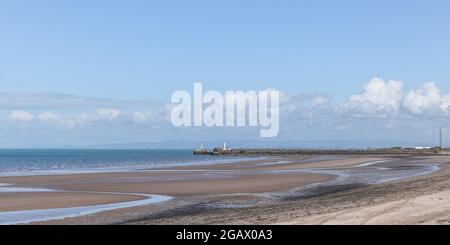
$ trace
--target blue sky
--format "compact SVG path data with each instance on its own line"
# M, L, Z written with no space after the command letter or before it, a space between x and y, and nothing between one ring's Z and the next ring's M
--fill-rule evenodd
M450 90L448 80L450 76L450 29L450 3L446 1L247 1L103 1L39 1L5 0L0 3L0 54L0 72L3 91L30 92L42 91L67 93L88 96L119 99L153 99L167 100L173 90L191 87L193 81L203 81L213 88L222 89L261 89L267 87L293 90L328 92L339 98L357 91L363 82L374 76L405 80L411 87L426 81L437 81L445 90Z
M420 89L425 82L435 81L443 96L450 91L450 1L423 1L348 1L137 1L100 0L96 1L42 0L38 1L2 0L0 4L0 92L15 96L17 101L23 100L19 94L42 93L67 94L89 99L82 103L93 103L85 113L82 108L48 108L30 108L26 106L0 105L0 115L7 118L13 109L27 111L35 117L47 110L57 114L88 113L101 109L94 100L105 99L119 101L153 100L162 103L168 101L172 92L181 89L192 89L193 81L202 81L207 89L258 90L270 87L291 93L324 94L337 106L346 102L353 95L363 93L361 87L373 78L403 81L404 92ZM77 144L144 141L117 126L113 126L122 136L110 139L105 130L96 129L98 142L83 140L86 133L74 132L72 137L49 132L56 145L77 140ZM52 131L44 125L10 125L5 118L3 128L12 128L7 137L18 139L14 146L22 146L28 136L38 142L49 135L26 133ZM107 104L108 109L136 110L132 105L115 105ZM330 132L322 137L338 138L346 133ZM410 103L405 108L417 113L420 108ZM144 109L150 102L137 106ZM425 140L418 134L416 141ZM0 146L10 146L5 140ZM430 116L425 114L418 122ZM174 139L162 136L158 139ZM411 135L412 129L404 134ZM145 135L148 139L153 132ZM405 125L396 123L399 128Z

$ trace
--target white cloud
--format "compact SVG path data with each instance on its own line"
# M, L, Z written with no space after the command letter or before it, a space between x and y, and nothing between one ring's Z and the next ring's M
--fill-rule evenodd
M101 108L103 109L97 109L96 111L96 115L98 119L107 120L113 120L117 118L121 115L123 114L123 112L119 110L115 109L107 109Z
M447 113L449 112L450 106L450 94L446 94L448 95L442 96L440 108Z
M112 122L119 119L122 115L125 115L125 113L119 110L115 109L98 109L93 113L88 113L82 112L69 117L60 118L58 125L62 128L69 129L73 129L81 127L81 128L89 125L93 125L98 127L102 127L106 122ZM94 124L97 123L99 124Z
M27 122L31 121L34 117L31 113L24 111L18 110L14 110L16 111L11 112L10 117L13 121L16 121Z
M38 115L38 119L43 122L58 122L60 120L60 116L57 114L52 112L46 111L47 112L43 112Z
M314 97L314 100L313 105L316 106L320 106L325 105L329 103L329 98L321 95Z
M403 82L399 81L393 81L393 80L386 82L379 78L374 78L367 83L363 87L363 92L359 94L353 95L345 102L342 109L346 112L352 113L356 113L357 115L364 114L368 115L383 114L394 114L398 112L401 104L402 98L403 93L402 92Z
M417 90L412 90L407 93L403 101L403 107L408 111L414 114L419 115L428 115L432 114L441 113L447 114L450 104L450 95L441 96L441 92L437 87L435 82L424 83L423 87Z
M417 128L426 128L432 130L438 127L449 125L446 121L450 116L450 95L440 91L435 83L428 83L411 91L403 89L403 83L399 81L386 81L375 77L364 85L361 92L350 96L341 103L334 103L329 95L317 93L300 93L293 91L280 91L280 116L281 120L280 139L311 139L331 137L344 138L351 136L381 138L383 134L388 138L397 131L400 138L406 138L417 132ZM58 95L44 96L44 94L13 96L0 93L0 121L4 133L16 134L35 134L45 142L47 135L68 141L77 138L84 142L94 141L115 142L111 137L118 137L117 142L124 141L128 142L152 139L177 140L194 139L203 132L209 132L207 138L227 139L233 129L215 129L191 128L185 129L173 128L170 119L172 104L168 103L145 101L110 101ZM249 133L252 129L243 128L241 133L258 137ZM31 127L21 127L24 122ZM97 136L89 137L80 137L91 134ZM413 118L411 114L418 115ZM24 131L28 128L29 132Z
M141 123L149 121L150 117L151 117L151 113L147 111L145 112L137 111L132 113L132 119L134 122Z
M92 115L87 113L81 113L65 118L61 119L58 124L59 127L66 129L72 129L85 126L94 120Z

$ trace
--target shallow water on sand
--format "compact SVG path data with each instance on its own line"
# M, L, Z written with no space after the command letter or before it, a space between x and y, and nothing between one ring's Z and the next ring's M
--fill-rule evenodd
M260 171L257 173L287 174L298 173L323 174L336 176L335 178L327 182L316 183L286 191L261 193L240 193L237 195L247 195L255 197L251 200L233 201L224 200L206 204L209 208L230 208L249 207L258 203L264 203L279 200L297 200L319 196L326 194L334 193L371 185L414 177L429 174L434 172L440 170L442 162L438 160L431 163L425 163L426 158L407 158L403 159L390 159L375 161L370 161L353 166L330 168L298 169L282 170Z
M286 193L281 194L277 196L289 199L298 199L316 196L355 188L365 186L414 177L429 174L438 171L440 168L441 162L438 161L433 163L424 163L424 160L420 158L413 158L409 159L399 159L371 162L362 164L352 167L329 169L311 169L293 170L297 172L321 174L328 174L335 175L337 179L323 183L318 183L292 190Z
M0 225L23 224L34 222L44 221L69 218L93 214L105 211L147 205L167 201L172 198L168 196L133 193L110 193L102 192L102 193L119 195L124 194L131 194L143 196L145 199L133 201L115 203L99 205L82 206L78 207L58 208L50 209L28 210L16 211L0 212Z

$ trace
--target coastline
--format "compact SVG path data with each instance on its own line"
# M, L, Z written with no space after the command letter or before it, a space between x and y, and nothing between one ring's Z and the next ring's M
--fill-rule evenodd
M0 196L3 200L0 204L0 220L3 212L9 212L42 209L55 209L89 207L98 211L85 213L79 216L61 216L57 219L52 218L36 220L35 224L112 224L116 223L147 224L209 224L213 216L216 223L244 224L301 223L298 219L285 220L272 218L257 220L250 220L234 215L237 211L259 210L261 214L269 212L275 216L283 216L283 206L322 197L325 203L330 194L338 193L405 181L423 174L431 175L425 171L427 167L445 164L447 157L433 157L405 159L388 157L329 157L291 156L272 159L259 159L228 163L182 166L153 169L140 169L135 171L60 175L45 175L0 177L0 183L9 184L0 188L46 188L52 190L51 196L38 192L11 192ZM161 195L169 198L159 202L128 206L115 205L146 200L142 195ZM381 170L387 166L399 167L389 172L399 172L400 180L391 179L386 170ZM369 175L376 180L389 179L388 183L376 184L358 182L358 178L370 180ZM98 209L101 205L114 205L118 208ZM35 203L22 203L30 197ZM446 171L436 169L432 175ZM214 216L220 211L220 218Z
M158 216L150 216L142 219L124 223L126 224L174 224L228 224L239 225L248 224L261 225L265 224L286 225L410 225L424 224L429 225L450 225L450 208L448 204L450 200L450 168L447 166L441 171L428 175L369 186L361 186L300 200L278 202L267 205L248 208L205 210L199 211L192 207L191 214L173 212Z

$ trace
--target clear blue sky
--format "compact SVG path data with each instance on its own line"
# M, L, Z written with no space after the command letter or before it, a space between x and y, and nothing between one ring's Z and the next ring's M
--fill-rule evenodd
M112 99L148 99L167 100L174 90L191 88L193 81L204 81L207 87L221 90L230 89L258 89L273 87L283 90L328 93L338 99L359 91L362 84L374 76L407 81L405 87L416 87L426 81L436 80L443 91L450 91L450 0L421 1L402 0L394 1L299 1L183 1L53 0L26 1L20 0L2 0L0 6L0 90L4 92L57 92Z

